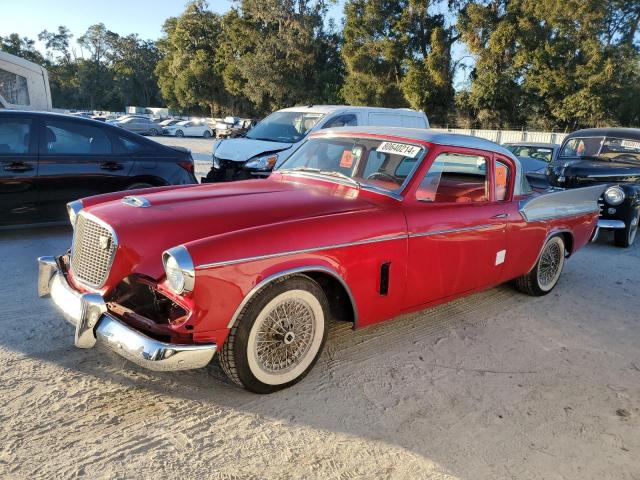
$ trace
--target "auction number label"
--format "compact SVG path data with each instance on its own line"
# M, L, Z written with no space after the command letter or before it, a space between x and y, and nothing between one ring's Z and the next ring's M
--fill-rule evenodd
M418 155L422 148L417 146L407 144L391 142L383 142L376 150L377 152L390 154L401 155L405 157L414 158Z

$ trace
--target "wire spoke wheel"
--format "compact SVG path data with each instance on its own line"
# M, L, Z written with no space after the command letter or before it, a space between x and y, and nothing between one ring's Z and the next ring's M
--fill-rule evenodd
M288 299L276 305L258 326L256 341L254 345L256 358L261 369L267 372L278 374L287 372L296 366L305 356L309 350L315 329L315 321L313 309L303 300L299 299Z
M537 275L538 283L541 289L545 290L553 288L559 277L562 269L564 257L564 252L561 243L550 241L545 247L541 255L537 271Z

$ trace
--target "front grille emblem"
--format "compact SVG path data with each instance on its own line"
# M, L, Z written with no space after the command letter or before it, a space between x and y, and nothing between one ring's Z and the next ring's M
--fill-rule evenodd
M105 251L109 250L109 249L111 245L111 238L103 235L99 237L99 245L101 249Z

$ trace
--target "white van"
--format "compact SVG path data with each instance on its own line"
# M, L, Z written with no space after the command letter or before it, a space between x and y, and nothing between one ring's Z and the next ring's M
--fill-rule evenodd
M272 169L282 163L310 133L324 128L350 126L394 126L416 128L428 128L429 124L426 113L404 108L398 109L367 107L314 105L287 108L274 112L248 131L244 137L216 141L213 146L213 166L207 177L202 178L203 182L229 181L268 176Z
M0 108L11 109L51 111L52 105L47 70L39 65L8 53L0 51Z

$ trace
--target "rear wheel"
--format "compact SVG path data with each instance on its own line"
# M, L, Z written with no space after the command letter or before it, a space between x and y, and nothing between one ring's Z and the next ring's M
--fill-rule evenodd
M317 283L304 275L297 275L276 280L254 296L244 308L232 329L220 352L219 359L223 370L232 381L255 393L271 393L291 386L303 379L316 363L324 346L327 332L326 323L329 313L328 303L325 294Z
M153 128L149 131L149 134L152 136L157 136L159 132L158 131L157 129Z
M207 139L212 137L210 136L212 136L210 131L206 130L205 132L204 130L203 137Z
M639 226L638 226L640 219L640 210L637 210L624 229L614 230L614 241L615 245L623 248L627 248L633 245L637 236Z
M565 245L561 236L554 236L547 241L542 250L535 267L527 274L522 276L515 280L515 285L518 290L529 295L536 296L540 296L548 294L556 285L560 277L564 265L565 255Z

